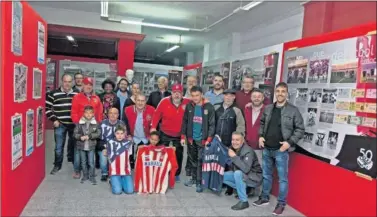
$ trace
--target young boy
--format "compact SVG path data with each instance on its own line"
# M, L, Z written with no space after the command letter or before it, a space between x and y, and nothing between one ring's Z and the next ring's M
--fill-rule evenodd
M126 135L125 128L120 125L118 125L115 130L115 137L107 142L105 151L103 149L103 155L108 156L109 162L109 168L110 182L113 194L121 194L123 190L127 194L132 194L134 190L133 189L133 182L131 174L130 157L132 153L132 142L125 139Z
M152 146L158 146L159 144L160 139L160 135L157 131L153 131L150 133L149 142L147 146L149 145ZM139 145L138 148L144 147L144 145Z
M91 106L84 106L84 113L79 122L76 126L74 130L74 136L77 141L77 148L80 152L81 164L83 172L83 176L80 183L83 183L88 180L94 185L96 185L96 181L94 176L95 170L95 151L97 140L101 134L101 130L98 125L94 117L94 108ZM89 169L87 168L89 164Z

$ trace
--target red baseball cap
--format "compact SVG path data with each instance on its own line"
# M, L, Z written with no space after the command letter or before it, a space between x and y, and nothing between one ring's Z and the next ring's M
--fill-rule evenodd
M172 92L177 92L175 91L183 92L183 86L180 84L176 84L172 85Z
M94 82L92 78L90 77L85 77L83 80L83 84L88 85L93 85Z

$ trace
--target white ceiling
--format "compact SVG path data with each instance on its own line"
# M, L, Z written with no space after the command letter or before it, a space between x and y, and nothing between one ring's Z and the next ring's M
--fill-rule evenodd
M186 52L193 52L203 47L205 43L211 42L228 36L233 32L247 32L251 31L253 27L264 25L277 21L285 16L290 16L293 12L302 7L299 1L287 2L281 2L277 1L271 2L267 1L248 11L241 11L228 18L211 28L210 32L185 32L174 30L161 29L150 27L143 27L141 32L147 36L142 43L138 46L136 53L139 56L143 56L152 57L163 52L172 44L179 42L179 35L181 34L181 40L183 47L163 56L169 58L177 57L184 58ZM215 22L225 16L229 14L235 9L250 2L246 1L211 2L207 1L187 1L163 2L154 0L146 2L131 2L127 1L121 2L109 2L109 14L124 17L132 17L143 18L145 23L146 22L192 28L203 28ZM100 2L29 2L33 5L37 5L47 7L100 13Z

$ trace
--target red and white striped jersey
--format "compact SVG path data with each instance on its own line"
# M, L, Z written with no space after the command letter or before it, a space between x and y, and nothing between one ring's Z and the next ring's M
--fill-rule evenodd
M134 179L135 186L135 190L139 193L158 193L165 194L169 184L172 189L175 183L175 173L178 168L178 166L175 153L175 149L171 147L159 146L146 146L138 149L137 159L136 161Z
M129 141L121 141L121 142L111 139L113 140L109 140L106 146L108 155L109 157L109 174L110 176L115 175L131 175L130 156L132 153L132 143Z

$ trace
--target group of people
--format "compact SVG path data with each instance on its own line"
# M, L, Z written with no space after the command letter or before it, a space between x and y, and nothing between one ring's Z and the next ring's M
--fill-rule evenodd
M185 170L188 179L183 184L188 187L195 186L198 193L203 192L202 177L203 149L210 144L216 135L228 149L228 156L232 163L225 168L223 184L227 187L226 195L236 195L240 202L230 208L234 210L241 210L249 207L248 197L258 193L256 189L261 189L260 198L252 204L258 206L268 204L272 183L273 165L276 164L279 178L279 188L278 203L273 213L279 216L284 210L288 188L288 167L289 153L304 134L304 123L301 115L296 107L287 102L288 86L284 83L277 84L275 91L276 103L265 105L263 90L254 87L254 78L246 74L242 79L242 90L224 89L224 78L220 75L213 76L213 88L205 93L198 84L196 76L188 76L186 88L179 84L174 84L168 91L168 79L162 76L158 80L158 89L150 94L148 98L140 91L139 84L134 83L130 85L126 78L121 78L117 84L109 80L105 80L102 85L104 92L98 96L93 93L93 80L78 73L74 77L66 74L62 76L62 86L48 93L46 100L46 115L55 125L55 162L51 174L56 174L62 167L64 146L66 135L69 137L67 159L73 163L74 171L73 178L80 179L82 183L88 180L96 185L95 173L96 161L101 169L101 181L108 181L109 175L113 194L134 193L131 173L134 164L138 146L174 146L178 168L175 175L175 182L180 182L184 151L184 146L187 146L187 160ZM119 170L119 162L126 162ZM117 165L115 159L120 159Z

